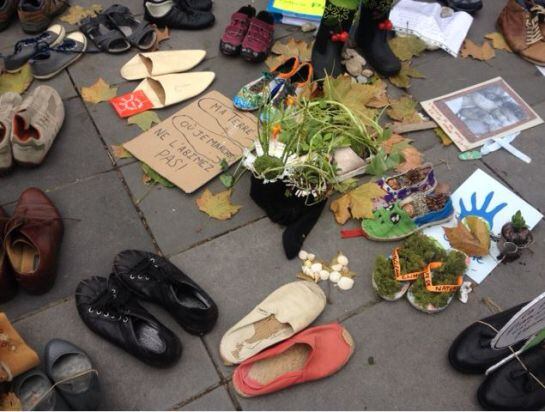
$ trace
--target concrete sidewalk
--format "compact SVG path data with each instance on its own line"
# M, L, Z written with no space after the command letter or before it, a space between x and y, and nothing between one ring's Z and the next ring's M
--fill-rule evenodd
M1 306L27 341L40 352L51 338L69 339L89 352L99 370L104 394L103 409L259 410L427 409L478 409L475 393L482 378L462 376L449 367L446 354L451 341L468 324L491 313L481 299L488 297L505 309L532 298L544 290L543 223L535 231L534 254L526 254L520 262L501 266L471 295L469 304L454 303L443 313L434 317L417 312L403 300L394 304L378 300L368 279L376 255L388 253L392 246L360 239L340 240L339 228L327 209L304 245L305 249L326 257L341 249L351 260L351 268L360 275L350 292L329 291L330 303L316 323L340 320L354 336L357 348L351 362L334 377L256 399L238 398L230 384L232 370L220 363L217 346L223 333L278 286L294 280L299 261L286 261L281 245L281 228L271 223L249 197L248 175L235 188L233 202L244 206L234 218L221 223L200 212L194 203L201 191L189 196L178 190L144 185L140 165L135 159L116 161L110 152L112 144L120 144L138 135L139 129L118 118L108 103L88 104L81 99L80 88L91 85L100 77L119 88L119 94L132 90L136 84L123 81L118 71L129 55L87 55L48 83L57 89L65 100L66 122L44 165L32 170L18 169L7 177L0 178L0 202L10 213L20 192L31 185L46 190L63 215L80 221L67 221L56 286L48 294L36 297L20 293L13 301ZM78 281L95 275L108 276L115 253L127 248L156 250L167 256L206 289L219 305L221 316L213 332L202 339L186 334L168 315L155 307L149 309L178 334L185 347L181 361L172 369L162 370L149 367L89 332L77 315L73 294ZM528 166L503 150L492 154L481 161L460 162L455 147L443 148L432 131L412 134L416 145L435 166L440 179L456 189L477 167L497 178L538 209L545 213L544 177L545 173L544 125L522 133L515 145L534 159ZM442 52L429 52L413 62L427 79L414 80L410 92L421 102L501 75L541 116L545 118L545 79L534 66L511 54L499 51L496 58L486 62L453 58ZM218 41L232 13L248 1L240 0L217 0L214 9L218 23L210 30L197 32L175 31L162 49L205 48L209 54L198 69L215 71L217 78L212 87L231 97L242 85L256 78L264 68L219 55ZM505 1L485 0L485 6L474 22L469 38L481 44L485 34L496 30L495 21ZM7 53L15 42L25 36L17 23L1 34L0 52ZM130 0L71 0L79 5L122 3L141 13L141 3ZM183 106L179 105L157 112L163 120ZM277 38L292 36L294 28L278 27ZM223 188L217 179L207 186L213 192ZM258 8L264 8L267 0L256 0Z

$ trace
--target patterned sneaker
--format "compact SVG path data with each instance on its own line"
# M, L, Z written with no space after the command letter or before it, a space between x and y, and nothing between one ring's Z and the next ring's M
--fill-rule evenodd
M223 54L232 56L240 54L243 41L248 31L250 25L251 19L255 17L256 11L254 7L249 5L243 7L231 16L231 23L227 26L223 35L220 41L220 49Z
M22 101L22 97L18 94L9 92L0 96L0 173L5 172L11 168L13 164L13 160L10 139L12 123L15 111Z
M261 11L256 17L252 18L247 34L242 43L242 47L241 54L244 59L251 62L261 62L265 60L269 53L273 43L274 35L274 20L271 14L265 11Z

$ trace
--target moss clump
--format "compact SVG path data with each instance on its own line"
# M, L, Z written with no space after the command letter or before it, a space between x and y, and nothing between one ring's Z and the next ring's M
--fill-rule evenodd
M284 164L282 159L268 155L262 155L264 156L257 157L254 163L254 169L259 175L263 176L267 179L271 180L275 178L281 174L284 168Z
M436 270L432 271L433 285L449 285L456 284L458 277L462 275L467 270L466 255L458 251L450 251L447 256L442 267ZM423 277L419 277L413 284L410 290L416 303L426 309L430 304L435 308L441 308L446 306L451 298L456 292L446 293L437 293L427 291Z
M429 263L436 261L443 261L446 256L446 251L433 239L420 233L417 233L406 239L398 251L401 269L401 273L410 273L423 270ZM378 256L376 260L372 276L376 286L379 295L392 298L402 289L406 282L398 282L395 278L393 266L390 258L382 256Z

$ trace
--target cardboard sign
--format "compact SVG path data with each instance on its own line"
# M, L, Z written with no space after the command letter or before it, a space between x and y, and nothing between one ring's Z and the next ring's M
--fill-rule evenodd
M238 111L234 107L232 101L215 90L198 99L169 118L132 140L122 145L134 156L148 165L162 176L187 193L192 193L222 171L221 163L224 159L230 166L242 157L244 149L252 146L257 135L257 119L253 115Z

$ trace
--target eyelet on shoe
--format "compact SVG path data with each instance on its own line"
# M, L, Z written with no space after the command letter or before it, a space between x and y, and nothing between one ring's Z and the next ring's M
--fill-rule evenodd
M140 275L138 275L137 278L138 280L142 280L142 276Z
M136 277L132 274L128 277L132 280L136 279L134 278Z
M94 311L95 310L91 307L89 307L88 310L89 313L93 313Z
M109 312L106 312L104 315L105 318L108 318L110 316Z
M155 261L156 263L155 258L149 258L149 261L153 263L155 263Z
M102 311L96 311L97 316L98 315L101 315L102 313Z
M146 281L150 280L149 276L146 275L145 278Z
M129 322L128 321L128 317L125 316L125 318L124 316L122 321L125 323Z

